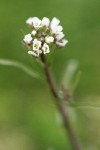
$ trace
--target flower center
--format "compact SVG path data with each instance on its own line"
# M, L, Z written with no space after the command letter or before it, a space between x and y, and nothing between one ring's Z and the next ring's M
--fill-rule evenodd
M37 50L38 48L38 44L34 44L34 46Z

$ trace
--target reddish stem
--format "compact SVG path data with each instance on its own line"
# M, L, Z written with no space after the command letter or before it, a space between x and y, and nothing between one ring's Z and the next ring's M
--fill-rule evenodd
M54 96L54 101L57 106L57 108L58 108L63 120L63 125L64 123L65 130L70 139L73 150L81 150L81 148L78 140L77 139L77 138L73 130L69 121L69 117L67 111L67 110L64 106L60 100L60 98L59 98L57 90L54 82L52 76L51 72L49 68L45 57L44 54L41 54L41 58L42 62L44 65L44 69L47 80L53 96Z

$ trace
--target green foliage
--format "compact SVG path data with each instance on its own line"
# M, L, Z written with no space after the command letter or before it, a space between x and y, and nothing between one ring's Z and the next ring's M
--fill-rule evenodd
M37 71L35 71L29 67L25 65L24 65L21 63L16 61L5 59L0 59L0 65L8 66L12 66L20 69L30 76L34 78L38 78L36 79L40 78L39 74L37 73L35 72Z
M66 90L67 90L71 93L73 93L79 82L81 73L79 71L77 74L77 72L79 65L77 61L75 60L70 60L67 64L67 66L66 66L64 71L62 75L61 87Z
M62 76L63 76L62 79L62 84L66 89L66 87L69 88L71 86L73 78L78 67L78 62L75 60L71 60L66 64L68 65L64 68L64 72Z
M80 80L81 75L81 71L78 71L78 72L74 78L74 80L72 84L70 89L71 93L73 93L77 87Z

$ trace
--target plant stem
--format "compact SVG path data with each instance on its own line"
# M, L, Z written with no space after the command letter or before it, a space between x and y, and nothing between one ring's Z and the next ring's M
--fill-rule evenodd
M47 80L53 96L54 96L54 101L62 117L64 126L65 128L65 132L66 130L67 135L69 135L69 136L73 150L81 150L81 148L76 136L73 130L69 121L69 117L66 109L60 100L60 98L59 98L57 90L54 82L52 77L51 70L49 68L45 57L44 54L41 54L41 58L42 62L44 65L44 69Z

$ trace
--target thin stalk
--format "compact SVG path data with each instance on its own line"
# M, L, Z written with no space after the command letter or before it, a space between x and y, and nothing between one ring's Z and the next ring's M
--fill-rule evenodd
M49 68L45 57L44 54L41 54L41 58L42 62L44 65L44 69L45 73L49 86L51 90L51 92L54 97L54 102L56 105L62 117L64 126L65 128L66 134L69 135L69 136L73 150L81 150L81 148L78 140L69 121L69 117L66 109L60 100L59 96L58 95L58 94L54 81L52 77L51 70Z

